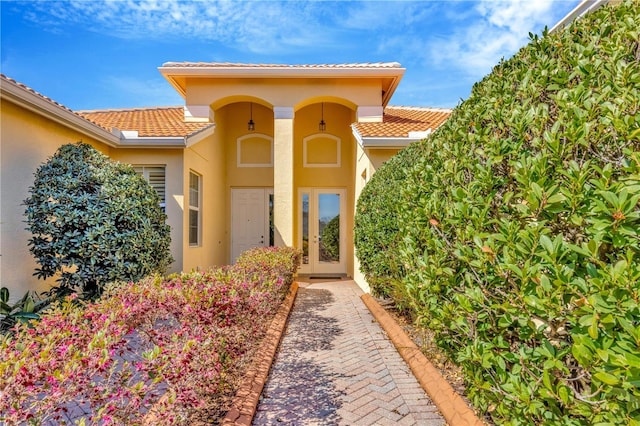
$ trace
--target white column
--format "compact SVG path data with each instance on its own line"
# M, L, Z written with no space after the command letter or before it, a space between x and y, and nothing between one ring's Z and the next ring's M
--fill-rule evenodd
M363 105L357 107L357 122L383 122L383 113L384 109L381 105L367 106L361 106Z
M294 226L294 219L293 215L294 207L294 167L293 144L293 119L294 113L292 107L274 107L274 226L275 230L274 235L276 246L293 246Z
M214 122L214 112L209 105L184 105L184 120L187 122Z

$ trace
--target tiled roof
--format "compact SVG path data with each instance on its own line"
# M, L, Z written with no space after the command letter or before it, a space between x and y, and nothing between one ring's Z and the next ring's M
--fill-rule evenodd
M305 69L341 69L364 68L400 68L401 66L398 62L359 63L341 64L301 64L297 65L283 64L251 64L241 63L219 62L165 62L162 67L191 67L196 68L200 67L207 68L268 68Z
M121 131L130 130L137 130L140 137L184 137L208 127L210 123L194 122L185 122L183 118L184 112L182 107L155 107L153 108L138 108L115 110L77 111L79 115L107 129L116 128ZM355 123L354 127L362 137L384 137L397 138L408 137L410 132L422 132L429 129L434 130L438 127L449 117L451 110L447 109L422 108L416 107L388 107L384 109L383 122L375 122Z
M211 125L210 123L202 122L184 122L184 111L183 107L152 107L148 108L139 108L86 111L78 111L78 114L109 129L116 128L121 131L138 131L138 137L185 137L201 130Z
M451 113L450 109L423 108L417 107L394 107L385 107L383 117L383 122L371 122L355 123L354 127L361 137L383 137L394 138L409 137L409 132L423 132L429 129L434 130L444 123Z
M104 130L110 131L110 129L106 127L100 125L99 123L87 118L75 111L40 93L28 86L4 75L5 74L0 74L0 81L6 84L7 83L13 84L13 85L18 87L24 91L36 96L42 100L57 108L59 108L67 112L75 115L83 119L88 121L92 124L102 128Z
M184 122L184 107L159 107L80 111L74 111L26 86L0 73L0 80L13 85L40 98L54 106L88 121L104 130L110 131L115 128L121 131L138 131L138 137L184 137L198 132L212 125L205 122ZM402 138L409 137L409 132L422 132L430 129L435 131L449 116L452 110L446 109L392 106L384 109L383 122L378 123L374 122L357 123L353 125L361 137ZM190 64L195 67L199 66L280 67L342 67L346 68L359 67L397 67L398 63L380 63L325 65L276 65L213 63L167 63L179 66Z

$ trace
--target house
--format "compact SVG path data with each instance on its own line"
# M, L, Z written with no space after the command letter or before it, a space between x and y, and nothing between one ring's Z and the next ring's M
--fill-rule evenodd
M60 145L83 140L115 160L132 164L161 195L171 228L172 271L189 270L233 262L240 252L255 246L284 245L299 247L305 252L299 273L315 275L344 275L353 277L363 289L369 290L359 270L353 247L353 221L356 201L363 187L377 167L403 147L428 135L447 119L451 110L387 106L405 71L398 63L373 63L302 65L167 62L158 70L184 99L184 106L85 111L73 111L5 75L0 78L1 109L0 182L0 281L17 298L29 289L44 290L52 283L39 282L31 276L36 265L28 250L22 201L27 198L36 168L56 151Z

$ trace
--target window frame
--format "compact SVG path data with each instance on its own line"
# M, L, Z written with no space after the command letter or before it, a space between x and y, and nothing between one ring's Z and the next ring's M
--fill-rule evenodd
M202 175L190 169L189 173L188 192L189 196L188 203L188 209L189 213L188 218L188 241L190 247L200 247L202 243ZM194 227L192 223L192 215L194 212L196 216L195 231L195 241L192 240L192 230ZM196 185L195 190L192 186L192 178L195 178ZM193 191L195 191L196 200L196 204L193 203Z

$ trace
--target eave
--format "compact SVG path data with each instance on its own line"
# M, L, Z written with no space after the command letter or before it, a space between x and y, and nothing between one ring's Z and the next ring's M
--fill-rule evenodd
M21 107L62 125L91 137L109 146L114 147L118 146L120 142L119 138L107 130L81 117L70 110L36 93L26 89L12 80L2 77L0 88L0 93L2 98Z
M410 132L408 137L390 137L362 136L352 124L352 133L359 144L364 148L391 149L400 149L405 147L414 142L422 140L432 133L431 128L423 132Z
M201 64L167 62L158 68L163 76L182 97L186 99L186 78L207 78L224 79L229 78L256 79L352 79L373 78L380 79L382 83L382 105L386 106L390 100L406 70L397 63L389 63L384 66L360 64L352 66L347 65L327 66L267 65L262 66L249 64L213 64L209 66L205 63Z
M611 2L616 3L619 1L603 0L582 0L578 5L557 23L547 32L550 34L552 34L560 30L575 20L586 14L603 6Z
M120 142L119 147L124 148L154 148L177 149L183 149L194 145L211 135L215 133L215 124L212 125L186 136L164 137L139 137L137 131L121 131L115 128L111 131L118 137Z

